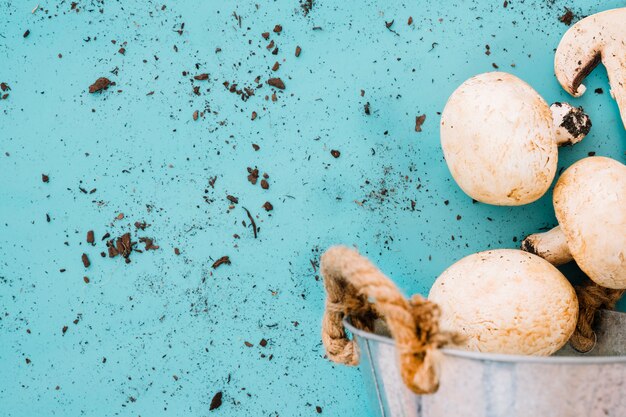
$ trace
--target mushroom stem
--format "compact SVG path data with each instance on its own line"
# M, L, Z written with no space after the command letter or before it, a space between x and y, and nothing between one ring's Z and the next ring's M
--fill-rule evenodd
M592 124L590 119L582 107L574 107L567 103L556 102L550 106L552 113L556 138L558 146L564 146L576 144L582 140L590 131Z
M544 233L533 234L525 238L522 242L521 249L525 251L539 256L556 266L562 265L567 263L573 261L573 257L570 251L564 234L559 225L549 231Z

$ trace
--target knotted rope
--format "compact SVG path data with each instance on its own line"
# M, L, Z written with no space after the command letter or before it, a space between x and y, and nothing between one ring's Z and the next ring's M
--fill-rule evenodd
M406 385L417 394L434 393L439 387L438 368L439 348L449 343L459 343L461 339L456 334L440 331L439 326L440 311L437 305L416 294L408 301L393 283L369 261L355 250L339 246L328 249L321 257L321 272L327 294L326 307L322 323L322 338L328 358L335 362L348 365L357 365L359 361L359 352L355 341L348 339L342 321L344 317L349 315L353 326L366 331L372 331L376 318L384 318L394 339L398 350L401 376Z
M570 340L570 344L578 351L584 353L589 352L595 346L596 340L596 336L593 327L595 316L597 311L603 308L608 309L614 309L615 305L625 292L623 289L618 290L602 287L590 280L582 285L575 288L579 303L579 315L576 328Z

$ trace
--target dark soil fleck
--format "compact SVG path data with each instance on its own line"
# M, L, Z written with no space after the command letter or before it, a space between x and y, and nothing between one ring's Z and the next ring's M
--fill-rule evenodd
M262 182L260 183L262 188L266 190L269 189L269 184L267 180L264 179L260 181Z
M133 249L133 247L136 243L131 240L130 233L126 233L116 239L110 240L107 243L109 253L109 257L113 258L120 254L124 258L126 263L130 263L130 259L129 257Z
M339 158L341 154L340 151L336 150L334 150L334 149L330 151L331 155L335 158Z
M148 225L145 221L143 222L136 221L134 224L134 226L138 229L144 230L151 225L149 223Z
M159 249L159 246L155 245L154 244L154 240L151 238L145 237L141 237L140 236L139 241L145 244L145 250L155 250Z
M42 174L42 180L44 183L48 183L49 181L49 176L45 174Z
M93 93L108 89L108 87L113 84L112 83L109 79L105 77L101 77L96 80L93 84L89 86L89 93Z
M564 14L559 17L559 21L563 23L568 26L572 25L572 21L574 18L574 14L570 9L566 8L565 10L566 10Z
M83 263L85 268L88 268L90 265L90 261L87 255L88 254L83 253L81 257Z
M310 13L314 6L315 0L301 0L300 5L302 9L305 16L306 16Z
M95 237L94 232L95 231L91 230L87 232L87 236L86 239L87 243L92 244L94 244L95 240Z
M427 115L423 114L419 116L416 116L415 127L415 131L417 132L421 132L422 130L422 128L421 128L426 119L426 116Z
M269 85L275 87L279 89L285 89L285 85L281 78L270 78L267 82Z
M265 202L262 207L268 212L273 210L273 205L269 202Z
M214 410L218 408L222 405L222 392L220 391L215 394L211 401L209 409L210 411Z
M249 210L244 207L243 208L246 212L249 219L252 227L253 229L253 233L255 240L257 237L257 227L253 217L250 212ZM262 182L263 184L263 181Z
M199 74L193 77L195 78L193 79L201 81L208 80L209 76L207 73L201 73L203 74Z
M259 170L256 168L253 169L249 167L248 166L247 170L249 174L247 177L248 181L252 184L254 185L257 183L259 176Z
M215 269L221 265L224 264L230 265L231 263L229 256L223 256L217 260L212 264L212 268Z

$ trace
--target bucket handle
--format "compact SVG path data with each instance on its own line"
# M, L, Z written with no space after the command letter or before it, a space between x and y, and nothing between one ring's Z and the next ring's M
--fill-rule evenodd
M322 326L322 338L328 358L335 362L353 366L359 363L359 355L358 348L354 340L348 339L342 320L349 315L354 326L365 331L372 331L376 318L384 318L395 341L399 356L400 370L402 378L407 387L417 394L426 394L435 392L439 385L438 365L440 356L439 348L449 343L458 343L462 339L456 334L440 331L439 326L440 311L438 306L416 294L409 301L404 297L394 283L368 260L353 249L342 246L336 246L329 249L322 255L320 271L323 277L327 295Z

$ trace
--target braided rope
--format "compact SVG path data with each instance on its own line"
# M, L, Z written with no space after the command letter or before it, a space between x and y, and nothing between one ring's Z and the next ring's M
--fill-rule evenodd
M448 343L458 343L460 339L458 335L438 330L440 313L438 306L418 295L414 295L409 302L392 282L369 261L355 250L339 246L328 249L321 257L321 272L327 294L326 308L322 322L322 339L329 359L335 362L348 365L357 365L359 361L359 352L355 341L348 339L342 321L345 316L349 315L353 326L366 331L372 331L375 319L380 317L384 318L396 343L399 359L401 376L406 385L417 394L434 393L439 387L438 368L438 349Z
M570 339L570 344L578 351L584 353L589 352L595 346L596 340L596 336L593 328L596 312L601 308L613 309L626 290L620 289L619 290L602 287L590 280L584 284L575 288L579 303L579 315L577 324L574 332Z

